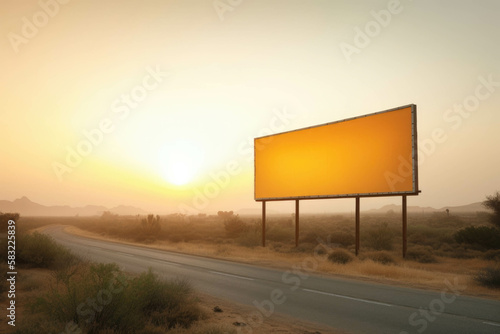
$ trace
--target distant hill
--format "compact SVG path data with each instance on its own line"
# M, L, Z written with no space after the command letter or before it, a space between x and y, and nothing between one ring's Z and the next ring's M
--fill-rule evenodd
M89 216L101 215L105 211L109 211L116 214L123 215L129 215L144 214L148 213L139 208L121 205L110 209L104 206L94 205L89 205L81 207L59 206L46 206L33 202L25 196L14 201L0 200L0 212L6 212L19 213L23 216Z
M445 212L448 208L451 214L455 213L484 212L490 211L484 207L481 202L477 202L469 204L458 206L449 206L437 209L432 207L410 206L407 207L408 213L422 213ZM376 214L385 214L391 211L395 213L402 213L401 205L390 204L381 207L377 209L366 210L362 210L362 212ZM259 218L263 211L259 208L245 208L235 212L243 216L259 216ZM281 214L280 212L274 211L267 209L267 215Z
M439 212L443 212L447 209L452 213L478 212L481 211L488 212L489 210L484 207L481 202L477 202L469 204L458 206L448 206L438 209L431 207L410 206L406 207L409 213L419 213L426 212L424 213ZM396 205L392 204L390 205L386 205L378 209L373 209L366 212L373 213L386 213L390 211L401 212L401 205Z

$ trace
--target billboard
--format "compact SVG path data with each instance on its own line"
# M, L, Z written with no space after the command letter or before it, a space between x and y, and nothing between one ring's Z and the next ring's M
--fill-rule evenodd
M412 104L393 109L330 123L262 137L254 139L255 168L254 193L256 201L345 197L390 196L397 195L418 195L417 137L416 120L416 105Z

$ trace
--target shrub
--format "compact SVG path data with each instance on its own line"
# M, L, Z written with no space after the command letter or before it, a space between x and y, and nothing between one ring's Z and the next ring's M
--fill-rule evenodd
M20 215L17 213L1 213L0 211L0 233L7 233L8 229L8 222L9 220L13 220L17 223L19 219Z
M495 266L497 267L486 267L482 269L478 272L474 278L476 282L478 282L480 285L485 286L491 288L500 288L500 266Z
M229 217L225 218L224 222L224 226L226 233L227 237L233 238L237 237L244 232L248 230L248 225L243 222L238 215L232 215Z
M237 244L242 246L251 248L259 246L262 244L262 240L261 233L259 233L255 231L248 231L248 232L240 234L236 240Z
M483 254L483 258L486 260L500 261L500 250L489 250Z
M96 333L112 330L118 333L138 332L146 324L163 330L178 327L186 328L202 317L202 313L193 295L191 286L185 281L162 281L150 270L133 279L126 277L121 271L116 264L97 264L93 265L79 264L78 270L58 281L48 293L38 299L32 306L32 310L44 316L46 320L64 324L72 320L81 328L83 332Z
M291 248L289 249L289 253L308 253L312 255L315 251L315 249L317 245L313 243L301 242L300 241L298 246L295 246L295 244L290 244Z
M368 231L368 237L367 241L369 246L376 250L392 250L393 246L393 234L392 230L388 227L387 222L374 228Z
M157 326L163 326L170 329L176 326L184 327L188 327L202 316L201 310L193 296L193 291L191 286L186 280L170 281L162 281L150 270L131 282L129 294L136 296L129 307L136 305L143 315L150 317L152 323Z
M486 249L500 249L500 230L494 227L482 226L476 227L470 226L457 231L454 236L455 240L459 243L463 243L472 245Z
M147 218L141 220L141 227L144 232L149 235L156 235L161 231L161 227L160 222L161 219L159 215L156 215L156 217L152 214L148 214Z
M465 259L469 259L481 257L482 253L480 251L468 248L463 245L459 245L459 246L454 249L454 250L449 256L453 258Z
M493 210L493 214L489 215L489 219L491 223L499 228L500 228L500 192L497 191L494 195L488 196L487 195L486 200L481 204L487 208Z
M49 268L53 269L71 266L80 260L66 248L56 243L51 237L37 232L30 234L20 234L17 238L18 254L17 258L18 262L41 268Z
M433 263L437 262L437 258L433 255L431 247L426 246L415 246L408 249L406 255L406 259L408 260L412 260L421 263Z
M339 249L331 252L328 257L328 260L334 263L345 264L350 263L353 259L353 255L345 250Z
M366 258L370 259L376 262L378 262L384 264L394 264L395 260L393 256L389 253L385 251L376 251L378 252L373 252L365 254Z
M355 243L355 238L353 234L341 231L339 232L335 232L330 235L330 242L336 244L338 244L345 247L349 246Z
M266 239L281 242L289 242L294 239L294 234L293 229L284 227L277 225L272 225L266 233Z

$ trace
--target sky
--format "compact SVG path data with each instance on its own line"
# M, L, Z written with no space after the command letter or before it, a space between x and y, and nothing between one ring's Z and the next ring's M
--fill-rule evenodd
M500 189L499 155L500 95L500 2L496 0L465 1L399 0L384 1L282 0L119 0L1 0L0 5L0 116L0 199L11 200L25 196L43 205L133 205L155 213L213 213L220 210L259 209L261 204L254 201L253 138L349 118L411 104L417 105L419 152L419 195L408 198L408 205L440 207L478 202ZM354 210L354 199L305 201L301 210L317 213ZM400 197L361 199L362 210L400 202ZM293 211L293 202L269 203L269 210Z

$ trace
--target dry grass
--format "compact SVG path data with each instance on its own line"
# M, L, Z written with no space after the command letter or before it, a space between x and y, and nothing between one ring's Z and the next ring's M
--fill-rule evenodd
M43 291L49 289L51 280L53 277L53 272L47 269L18 269L18 273L16 285L16 326L26 321L25 318L29 316L30 310L27 305L39 295L39 291ZM13 327L7 324L7 320L0 322L0 333L12 333ZM8 300L7 298L7 294L3 294L0 298L0 306L4 311L7 307Z
M195 293L201 309L206 316L188 329L180 328L169 331L169 333L176 334L230 334L237 333L235 323L245 319L245 317L255 311L255 307L231 302L212 296L199 293ZM22 324L30 315L30 309L26 306L32 303L40 294L50 290L54 275L53 272L47 269L38 269L33 268L19 270L18 290L23 292L16 295L16 324ZM274 314L270 317L265 319L261 326L254 328L253 333L289 333L293 334L314 333L318 331L324 334L340 334L344 332L329 327L295 319L291 317L277 314ZM4 320L0 325L0 332L5 333L12 332L12 327L8 325ZM5 295L0 298L0 307L7 307ZM155 328L146 324L144 330L146 333L150 328L151 333L155 333ZM223 311L216 313L213 310L217 306Z

